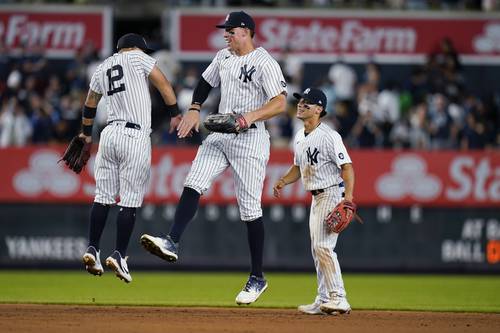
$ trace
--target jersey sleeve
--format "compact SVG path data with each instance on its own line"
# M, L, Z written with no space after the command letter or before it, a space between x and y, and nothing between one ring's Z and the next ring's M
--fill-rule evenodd
M130 60L133 65L144 77L148 77L151 72L153 69L156 63L156 59L140 51L135 52L131 53L131 57Z
M101 76L102 68L102 64L98 66L96 70L92 76L89 87L91 90L101 95L103 95L102 83L100 79L102 75Z
M202 74L202 77L213 87L217 87L220 83L220 74L219 70L220 64L220 59L222 55L223 51L222 49L221 51L219 51L210 64L205 70Z
M298 154L297 147L299 139L299 132L297 132L294 137L293 142L293 149L294 155L293 162L295 166L299 166L300 167L299 157Z
M270 99L282 93L283 92L287 92L287 86L281 69L278 63L273 58L269 57L269 61L265 64L262 77L263 88L269 99Z
M336 163L339 167L344 164L352 163L351 159L340 135L338 132L333 132L329 137L329 142L331 146L332 147L331 152Z

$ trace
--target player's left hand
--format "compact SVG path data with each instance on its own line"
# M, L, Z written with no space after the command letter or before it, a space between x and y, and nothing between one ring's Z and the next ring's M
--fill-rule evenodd
M275 184L273 188L273 193L276 198L280 198L281 194L281 189L286 185L284 180L283 179L279 179Z
M180 123L182 119L182 115L180 114L175 117L172 117L170 121L170 123L169 134L173 133L176 130Z
M244 120L244 121L241 122L243 124L245 124L245 128L241 128L241 127L240 122L238 122L236 124L236 131L238 131L238 132L247 130L252 124L253 122L250 114L249 113L245 113L241 115Z
M193 129L197 132L199 132L200 118L200 112L198 111L188 111L182 118L182 119L177 127L178 135L179 138L183 138L187 137L191 134Z

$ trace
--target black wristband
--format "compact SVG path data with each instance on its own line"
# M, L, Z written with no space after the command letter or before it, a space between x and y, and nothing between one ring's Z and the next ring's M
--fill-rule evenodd
M85 136L92 136L92 127L94 126L90 125L82 125L82 131Z
M96 115L96 112L97 108L89 107L85 105L84 105L82 114L83 118L94 119Z
M191 107L191 108L188 109L188 111L195 111L200 112L200 109Z
M177 103L176 103L172 105L167 105L166 108L170 115L170 117L175 117L181 113L178 107Z

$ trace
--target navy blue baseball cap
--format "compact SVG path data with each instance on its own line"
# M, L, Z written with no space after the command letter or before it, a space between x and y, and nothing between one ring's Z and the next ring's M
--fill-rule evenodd
M293 96L297 99L299 100L303 98L304 99L306 104L313 104L318 105L323 107L323 111L321 112L320 117L322 117L327 114L326 113L327 98L325 94L319 89L315 88L306 88L302 94L298 93L294 93Z
M124 35L119 39L117 43L117 47L116 47L118 51L123 48L131 48L136 47L142 50L147 53L154 52L154 50L150 49L147 44L144 38L140 35L133 33L129 33Z
M224 24L216 25L217 28L226 29L237 28L235 27L247 28L255 32L255 23L252 17L243 11L238 12L232 12L226 16Z

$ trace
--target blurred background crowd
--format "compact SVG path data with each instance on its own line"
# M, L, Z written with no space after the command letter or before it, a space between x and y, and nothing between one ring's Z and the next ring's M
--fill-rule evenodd
M313 85L322 89L328 96L327 114L323 119L339 132L350 147L359 148L468 149L500 148L500 96L496 86L478 96L471 91L457 52L449 39L443 39L438 50L428 54L425 65L412 65L411 76L387 79L378 63L369 62L356 68L341 56L334 59L327 70L314 79ZM81 109L85 99L90 78L97 65L103 60L91 43L85 45L72 60L61 63L45 56L44 49L39 46L24 47L20 54L12 55L0 41L0 147L65 143L80 130ZM295 118L295 101L291 93L305 89L304 76L305 67L300 59L284 50L279 59L289 87L289 101L286 113L267 122L274 147L287 147L300 124ZM151 33L149 42L159 50L152 55L175 88L181 110L186 110L203 67L182 63L168 51L168 46L154 39L155 35ZM497 6L495 1L396 1L341 1L316 0L312 1L286 1L297 6L340 6L344 5L385 6L392 8L448 8L444 7L486 9ZM203 132L185 141L177 142L175 134L168 134L168 122L160 96L153 88L153 143L157 145L172 144L199 144L207 133ZM203 115L217 111L218 94L216 88L203 107ZM199 5L209 4L234 5L232 1L176 1L185 5ZM106 124L106 112L100 108L97 117L96 136ZM280 1L256 1L262 5L282 4ZM235 1L244 5L253 5L254 1Z

